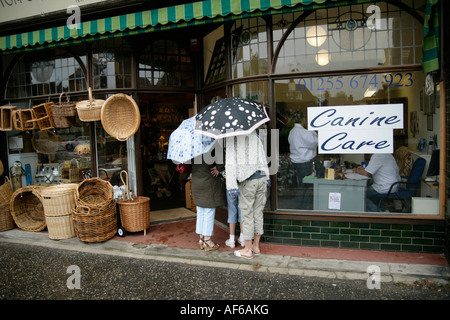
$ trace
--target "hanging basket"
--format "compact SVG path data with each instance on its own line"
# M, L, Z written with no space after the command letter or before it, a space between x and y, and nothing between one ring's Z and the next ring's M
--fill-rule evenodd
M45 229L46 223L42 201L40 193L40 188L33 186L28 186L19 189L14 192L11 198L11 214L17 226L22 230L36 232Z
M100 99L94 100L92 97L92 90L90 87L88 91L89 93L89 100L85 100L81 101L76 104L76 108L79 119L84 122L101 121L101 113L102 107L105 101Z
M52 107L54 103L53 102L49 102L47 103L43 103L36 106L33 106L32 109L34 112L35 119L27 121L30 122L37 122L37 124L40 130L47 130L52 129L56 126L55 125L52 113Z
M144 231L144 235L146 234L146 230L150 227L150 198L144 197L139 196L131 199L129 197L128 180L128 176L126 171L121 171L120 175L123 183L126 187L126 200L118 202L122 226L129 232L135 232ZM123 177L125 175L126 179L124 181Z
M10 182L9 178L5 176L5 183L0 186L0 231L4 231L12 229L15 227L14 221L12 217L11 212L10 202L13 192Z
M120 93L121 94L116 94L108 98L105 102L101 111L101 122L104 129L108 134L120 141L125 141L136 133L139 128L141 118L139 108L134 99L127 95Z
M94 208L104 206L109 203L113 200L113 190L112 186L109 181L103 180L99 178L96 177L87 179L78 184L76 191L76 202L77 206L82 206Z
M22 131L33 130L38 128L37 121L33 121L36 119L33 109L22 109L20 110L14 110L13 113L13 120L14 129L18 131Z
M33 135L32 140L32 145L34 149L35 149L37 153L46 154L54 154L59 148L59 138L56 134L51 131L47 130L43 131L38 131Z
M79 205L72 211L75 231L77 236L81 241L88 242L102 242L111 238L116 234L117 228L117 220L114 201L107 204L93 208L86 206L81 206Z
M76 110L76 103L70 102L67 93L64 92L59 95L59 103L52 106L52 111L53 117L56 128L67 128L71 127L75 124L77 111ZM64 95L65 93L67 101L63 102L61 101L63 93Z
M14 129L13 126L12 117L14 110L18 107L12 106L0 106L0 130L3 131L10 131Z

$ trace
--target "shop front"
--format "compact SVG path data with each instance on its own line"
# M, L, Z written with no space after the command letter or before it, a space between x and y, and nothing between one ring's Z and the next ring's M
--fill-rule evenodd
M216 8L214 0L203 3L203 13L198 15L197 2L168 8L168 21L139 28L130 26L111 31L112 36L89 34L83 40L55 41L58 45L29 50L19 46L3 50L2 63L5 80L2 85L3 103L23 110L50 101L56 102L63 91L73 101L85 100L90 86L96 99L105 99L117 93L130 94L139 106L141 119L139 131L125 142L109 137L99 121L88 123L78 119L70 128L54 128L47 133L46 141L57 137L57 150L49 154L39 150L36 141L42 130L5 131L2 136L9 149L1 155L11 169L14 163L23 168L22 185L66 182L61 173L73 168L82 173L75 179L96 176L113 181L121 170L129 172L132 189L136 194L152 197L152 209L185 206L185 177L175 171L175 165L166 158L170 133L183 121L216 99L233 96L252 99L266 105L271 120L267 125L270 143L267 151L272 173L268 201L266 205L264 241L293 245L418 252L444 252L446 211L446 130L445 73L442 65L432 73L425 71L424 28L430 20L424 12L428 1L411 0L407 1L315 1L311 4L295 0L282 7L271 3L266 7L244 9L245 5ZM372 185L372 179L353 171L368 166L376 154L391 154L401 179L415 184L408 185L408 194L379 198L374 209L368 205L367 195ZM301 122L305 129L317 132L314 170L304 175L297 169L304 160L295 159L290 133ZM226 207L217 213L217 218L226 224ZM211 3L210 14L205 13L206 3ZM182 7L186 21L178 17Z

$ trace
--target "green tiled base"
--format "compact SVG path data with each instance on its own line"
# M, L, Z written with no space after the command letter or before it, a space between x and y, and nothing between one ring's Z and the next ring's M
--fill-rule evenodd
M444 253L445 227L430 225L397 224L344 222L328 221L314 221L279 219L264 219L264 234L262 240L267 243L321 247L374 250L431 253Z

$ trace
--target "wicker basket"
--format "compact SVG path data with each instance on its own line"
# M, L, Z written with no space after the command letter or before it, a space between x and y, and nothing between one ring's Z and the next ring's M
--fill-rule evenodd
M22 131L31 130L37 129L38 127L37 123L34 121L35 117L33 109L24 109L20 110L14 110L13 113L13 120L14 129L18 131Z
M104 104L101 111L101 122L104 129L108 134L120 141L125 141L136 133L139 128L141 118L139 108L134 99L127 95L120 93L112 96L107 99Z
M76 159L72 159L68 168L62 168L61 171L61 181L64 183L69 183L78 182L82 180L81 178L80 171L81 168L78 161ZM73 164L74 160L76 164L74 166Z
M86 206L78 206L72 211L75 230L77 236L81 241L88 242L103 242L113 237L117 231L117 219L115 209L115 205L112 201L104 206L100 206L93 208Z
M126 187L125 200L118 202L119 209L120 213L121 223L124 229L129 232L133 232L144 231L144 235L146 234L146 230L150 227L150 198L144 197L137 197L132 199L128 198L130 193L128 185L128 173L123 169L120 173L120 175L122 182Z
M17 226L23 230L36 232L45 229L46 223L42 201L40 193L40 188L33 186L28 186L19 189L14 192L11 198L11 214Z
M5 183L0 186L0 231L3 231L13 229L15 226L14 221L11 215L10 201L13 193L10 182L8 177L5 177Z
M77 184L63 184L49 187L42 189L41 193L42 199L49 237L52 239L68 239L76 236L74 226L73 224L72 211L75 207L75 197Z
M49 102L47 103L43 103L36 106L33 106L32 108L34 112L35 119L31 120L28 121L30 122L37 122L38 126L40 130L47 130L52 129L56 126L55 125L52 113L52 107L54 103L53 102Z
M45 216L54 216L65 215L71 213L75 206L75 199L76 191L78 184L71 183L69 184L65 184L57 185L46 187L41 190L42 204L43 202Z
M32 140L32 145L36 152L43 154L52 154L56 153L60 146L59 143L59 138L56 134L51 131L47 130L43 131L38 131L33 135Z
M62 92L59 97L59 104L52 105L52 113L56 129L57 128L67 128L71 127L75 124L77 111L76 110L76 103L70 102L66 92ZM62 103L61 99L63 94L66 94L67 101Z
M101 113L102 107L105 101L100 99L94 100L92 97L92 90L93 89L89 88L89 100L85 100L81 101L76 104L76 108L79 119L84 122L101 121Z
M109 181L103 180L99 178L96 177L87 179L78 184L76 191L76 206L83 206L93 208L97 207L101 207L105 205L110 203L113 199L113 190L112 186Z
M0 130L5 131L10 131L14 129L13 126L12 117L13 111L17 108L14 106L0 106Z
M143 231L147 230L150 226L150 198L138 196L139 197L118 202L120 212L120 216L122 225L127 231L132 232L136 232Z

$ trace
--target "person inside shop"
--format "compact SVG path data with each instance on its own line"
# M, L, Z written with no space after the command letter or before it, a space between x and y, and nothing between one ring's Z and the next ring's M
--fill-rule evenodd
M207 251L216 250L219 248L219 244L213 242L211 238L213 236L216 207L227 206L224 184L221 176L219 172L224 170L224 166L219 164L207 164L201 155L201 160L195 159L194 158L191 171L192 177L192 187L193 200L197 209L196 232L200 236L199 243L200 249Z
M359 166L353 170L356 173L373 178L372 179L372 183L370 187L368 187L366 195L366 211L375 212L382 212L387 211L383 201L379 202L379 194L387 194L392 184L401 181L401 179L398 166L392 154L373 154L370 158L370 160L366 168ZM393 187L392 193L398 191L398 184Z
M317 132L305 129L306 120L301 112L294 118L295 122L294 126L289 133L288 139L290 151L290 158L296 173L300 194L297 198L297 208L302 209L311 209L313 199L309 184L303 184L303 178L312 174L313 172L313 160L317 155L318 137Z
M263 233L263 211L266 203L267 197L266 193L269 176L269 172L266 154L262 142L256 133L254 132L248 135L227 138L226 145L226 159L225 163L226 179L226 186L227 192L231 192L236 191L239 195L238 199L241 212L241 223L244 240L244 249L234 251L234 255L241 258L252 259L254 255L260 255L260 240Z

